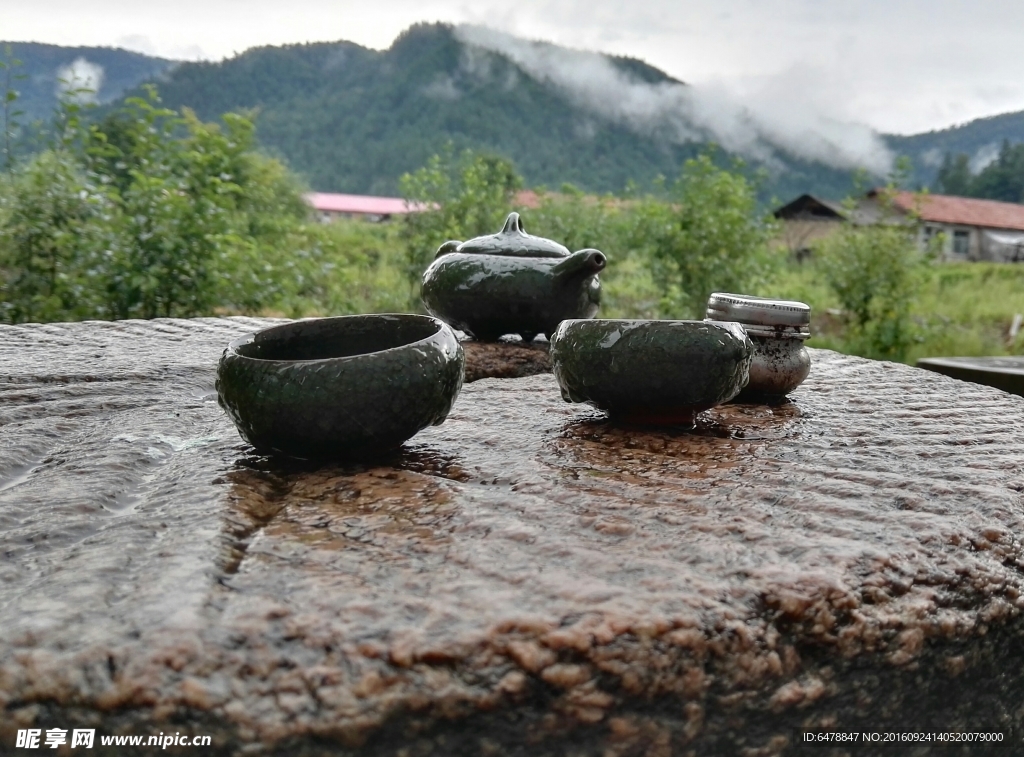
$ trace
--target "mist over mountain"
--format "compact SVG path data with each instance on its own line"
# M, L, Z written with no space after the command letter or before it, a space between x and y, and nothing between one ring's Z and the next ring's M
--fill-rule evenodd
M805 191L837 199L852 191L854 170L863 169L877 181L888 172L897 154L913 157L916 184L931 184L945 151L968 152L980 166L1005 138L1024 142L1024 113L988 118L953 129L906 137L880 135L863 125L836 122L811 110L775 101L745 102L708 86L686 84L637 59L610 56L525 40L485 27L423 24L409 28L384 52L344 42L254 48L226 61L176 63L119 50L18 44L14 53L25 60L33 88L23 87L25 109L34 114L53 107L58 70L96 81L100 103L137 90L141 81L156 80L163 102L171 108L190 107L206 121L232 110L253 110L263 148L283 158L317 190L394 195L400 175L418 168L446 145L497 153L512 159L529 184L556 188L566 181L592 192L621 192L630 180L644 189L658 176L674 177L684 161L712 143L762 169L768 177L762 195L785 200Z
M25 113L18 118L23 125L50 118L56 106L59 92L68 87L91 89L93 94L81 94L78 99L102 103L111 102L145 81L158 81L178 63L173 61L116 48L100 47L70 47L28 42L0 42L0 60L7 62L6 48L10 48L10 58L20 60L22 65L11 68L12 74L25 76L11 81L12 86L18 93L17 108ZM0 78L0 86L4 86L4 81Z
M1024 143L1024 111L973 120L963 125L907 136L888 136L887 140L894 151L911 158L915 169L914 176L917 183L931 186L946 154L964 154L970 157L970 167L973 173L978 173L996 158L1003 142L1008 141L1012 144Z

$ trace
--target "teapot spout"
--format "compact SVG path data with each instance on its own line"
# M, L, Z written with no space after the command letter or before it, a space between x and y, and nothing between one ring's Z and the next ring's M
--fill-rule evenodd
M557 283L566 284L581 280L587 276L597 274L607 266L607 258L601 251L589 248L577 251L552 268L551 272Z

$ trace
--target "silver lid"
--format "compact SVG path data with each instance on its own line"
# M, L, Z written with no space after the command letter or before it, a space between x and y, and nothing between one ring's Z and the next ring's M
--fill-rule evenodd
M752 296L716 292L710 296L705 316L710 320L723 321L734 321L746 325L772 328L787 327L802 332L809 329L811 309L807 304L795 301L777 300Z

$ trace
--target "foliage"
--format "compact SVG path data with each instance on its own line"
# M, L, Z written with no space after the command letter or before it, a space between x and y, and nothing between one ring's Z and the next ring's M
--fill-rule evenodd
M502 158L465 151L456 157L450 144L443 153L431 157L425 166L413 173L404 175L400 182L403 197L411 204L420 204L431 209L421 212L407 214L404 219L403 238L405 245L408 275L416 282L441 243L447 240L464 240L499 230L514 200L516 192L523 184L512 163Z
M25 112L16 106L20 94L14 87L15 83L26 78L25 74L15 72L24 64L21 60L14 57L11 46L7 43L4 47L4 57L0 62L0 75L4 79L0 89L0 108L2 115L3 162L5 170L12 171L14 164L14 151L13 144L18 131L18 119Z
M755 185L744 175L742 163L735 163L731 170L717 165L712 154L703 154L684 163L681 175L670 188L670 203L648 197L639 203L635 233L638 244L647 248L658 267L658 279L663 281L666 306L673 315L688 317L702 317L708 297L714 291L753 291L766 276L770 259L769 244L775 229L773 220L758 215Z
M286 285L268 312L293 317L383 312L413 312L419 305L418 289L414 290L408 286L399 225L391 223L374 224L359 220L338 219L328 224L305 224L294 229L280 247L279 259L275 263L275 276Z
M946 194L989 199L1007 202L1024 203L1024 143L1012 145L1005 139L996 158L975 175L971 173L967 154L946 154L937 179L937 189Z
M912 364L920 357L1024 354L1024 332L1011 341L1007 335L1015 314L1024 314L1024 265L959 261L924 265L919 269L920 287L910 302L909 323L913 338L901 361ZM812 337L808 345L854 354L865 354L863 341L842 316L842 306L836 294L828 285L822 271L822 260L813 259L801 264L791 260L779 267L772 278L760 292L766 296L794 299L808 303L812 308Z
M972 177L969 165L969 156L961 153L955 156L947 152L936 178L936 190L942 194L957 196L969 196Z
M928 257L920 251L917 241L917 228L912 217L910 222L893 222L864 226L845 224L834 234L818 241L815 252L820 261L820 269L825 281L836 296L842 308L847 328L846 338L852 351L863 356L900 360L905 357L916 337L910 313L923 281L923 269ZM891 202L891 193L881 193L883 206Z
M2 195L0 238L0 318L8 322L67 320L94 317L102 304L97 297L97 270L98 256L108 240L109 228L105 221L112 209L112 203L103 188L92 182L76 161L65 151L50 151L38 157L14 175Z
M283 294L273 252L306 215L297 184L280 164L253 152L254 128L248 117L226 114L222 126L201 123L190 111L179 114L158 106L154 91L146 98L132 98L98 125L84 127L78 104L65 99L55 120L53 145L12 176L0 212L0 272L4 318L9 321L198 315L220 309L253 311Z
M638 241L637 202L607 195L598 197L586 194L571 184L564 184L559 193L539 192L539 208L521 209L530 232L560 241L573 251L585 248L600 248L608 257L608 267L601 273L602 289L601 315L607 317L638 318L655 318L660 315L663 293L655 277L649 253Z
M971 196L981 197L1008 202L1024 203L1024 143L1013 146L1005 140L996 159L985 167L971 182Z

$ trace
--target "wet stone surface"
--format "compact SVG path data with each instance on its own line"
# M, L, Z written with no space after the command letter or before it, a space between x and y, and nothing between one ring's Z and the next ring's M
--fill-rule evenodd
M467 339L462 342L466 357L466 366L465 381L469 383L485 378L519 378L551 372L551 363L548 352L549 342L542 340L536 340L525 344L521 341L484 342Z
M0 752L21 727L98 727L101 733L179 731L213 735L217 753L424 755L546 755L795 754L798 727L998 731L1018 745L1024 735L1024 572L1024 399L924 371L812 350L813 371L787 405L732 404L707 412L694 433L648 432L612 427L591 410L563 403L551 375L467 383L446 423L419 434L387 462L308 469L253 456L215 402L215 363L227 340L265 324L252 319L199 320L0 327Z

